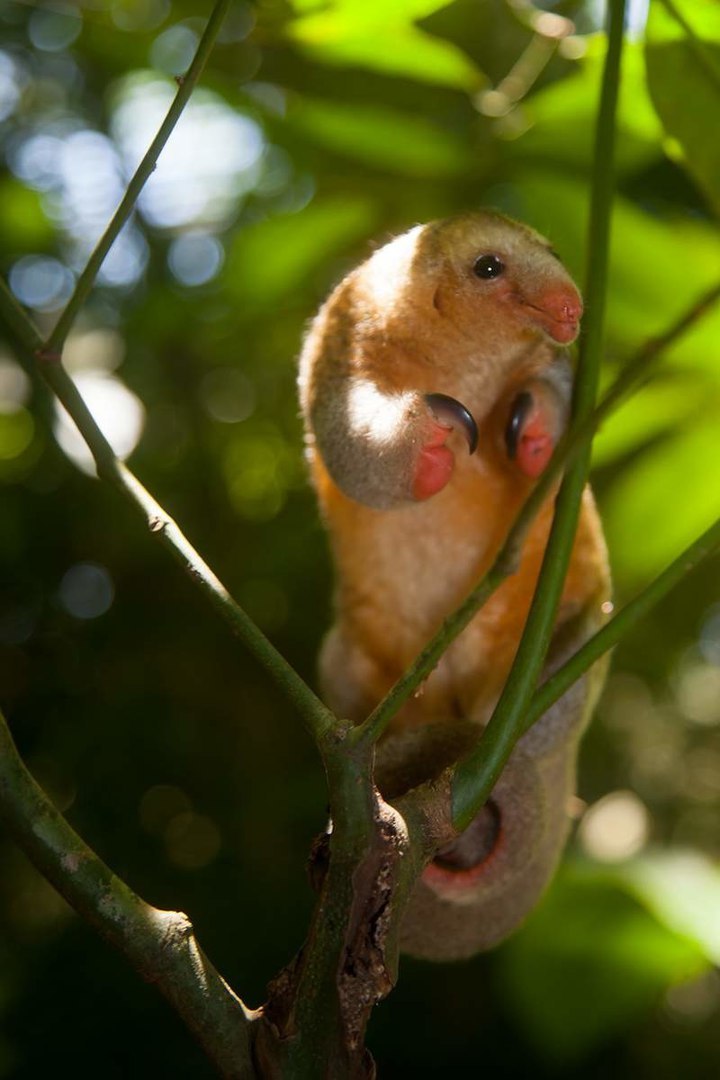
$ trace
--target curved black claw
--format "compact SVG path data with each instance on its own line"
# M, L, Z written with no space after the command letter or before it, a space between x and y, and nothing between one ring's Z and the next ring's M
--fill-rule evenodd
M425 400L431 411L438 421L453 428L459 428L467 440L470 454L474 453L478 444L478 430L477 425L470 411L461 403L453 397L440 393L425 394Z
M508 456L512 461L516 456L519 437L526 418L533 405L533 397L529 391L522 391L515 398L512 405L508 422L505 431L505 440Z

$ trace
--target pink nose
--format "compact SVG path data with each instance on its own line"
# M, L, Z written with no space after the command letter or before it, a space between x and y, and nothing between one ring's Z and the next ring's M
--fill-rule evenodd
M575 289L568 285L559 285L535 296L531 301L526 300L524 306L532 312L533 321L538 322L553 339L561 344L570 344L577 335L579 322L583 309L582 300Z
M583 312L582 300L574 290L563 287L548 292L543 297L539 305L551 318L560 322L577 323Z

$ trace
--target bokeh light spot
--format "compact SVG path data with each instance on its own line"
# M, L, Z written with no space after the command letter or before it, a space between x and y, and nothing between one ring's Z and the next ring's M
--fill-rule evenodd
M650 823L648 811L643 803L632 791L618 790L605 796L589 807L581 821L578 832L580 843L588 855L602 862L621 862L637 854L645 845L648 839Z
M138 813L141 826L149 833L155 835L163 835L168 824L173 818L191 809L191 802L187 795L177 786L166 784L157 784L146 790L140 801Z
M93 563L78 563L70 568L64 575L60 584L59 594L62 605L68 613L79 619L88 620L96 618L106 613L111 606L114 598L114 586L109 573L104 567Z
M236 112L213 92L201 89L196 92L186 107L139 199L139 209L151 224L162 228L223 223L235 209L240 198L254 187L259 174L264 141L261 129L253 120ZM112 123L114 137L124 159L126 171L133 172L163 120L174 97L176 86L153 73L141 72L127 78L119 87Z
M88 371L79 373L75 380L77 387L100 428L118 457L123 459L131 453L139 441L145 423L145 410L139 399L120 380L101 371ZM91 475L95 473L94 461L91 453L75 425L62 406L56 403L55 410L54 434L62 450L81 470Z
M240 514L250 520L270 520L277 515L284 505L293 475L289 449L279 432L268 427L242 434L227 447L223 463L229 498Z
M206 816L187 811L176 816L169 822L164 836L166 852L169 861L182 868L192 870L199 869L209 864L218 854L221 844L220 834L214 822Z
M14 412L18 407L27 403L30 396L30 380L20 366L12 359L0 357L0 414L7 412Z
M125 343L121 334L109 328L98 328L90 330L71 332L63 351L63 363L73 373L90 370L106 372L114 371L121 365L125 354Z
M57 183L58 162L63 143L61 138L53 134L39 133L24 140L15 148L10 147L9 161L15 175L40 191L48 191Z
M700 651L707 662L715 665L720 666L720 604L713 604L708 611L700 630L699 645Z
M209 372L203 377L200 387L200 395L204 408L213 419L229 424L243 421L253 414L256 402L256 395L254 386L246 376L235 368L219 367Z
M12 115L21 97L21 88L20 73L17 63L7 53L0 51L0 122Z
M702 726L711 726L720 723L720 667L700 661L687 658L682 663L674 680L674 690L677 704L683 716L693 723Z
M98 279L101 283L116 287L129 287L135 284L143 274L149 258L148 245L142 233L132 225L126 225L119 233L105 259L98 275Z
M38 311L54 311L63 305L69 297L74 283L74 278L70 270L53 257L29 255L18 260L11 269L9 278L12 291L23 304Z
M150 30L160 25L169 14L171 7L170 0L115 0L112 6L112 20L119 29L130 32Z
M187 26L179 24L168 29L161 34L152 45L150 55L151 61L154 67L163 72L172 75L183 74L189 66L196 50L198 42L197 34Z
M76 40L82 30L82 16L76 7L58 3L46 8L40 7L31 14L28 24L28 34L33 45L42 51L55 52L65 49Z
M669 988L665 997L665 1008L670 1017L677 1022L687 1025L702 1023L720 1008L720 976L715 970L704 973L698 977Z
M242 0L236 0L226 16L220 29L218 39L220 43L238 42L244 40L254 28L256 23L256 15L252 6Z
M171 271L180 283L190 287L205 284L216 276L222 265L224 257L223 247L216 237L208 234L190 232L177 237L170 246L168 260Z

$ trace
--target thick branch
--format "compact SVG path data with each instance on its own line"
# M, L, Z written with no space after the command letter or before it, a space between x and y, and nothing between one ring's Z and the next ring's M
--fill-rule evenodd
M306 1080L324 1076L339 1080L358 1080L373 1075L371 1060L364 1049L364 1031L374 1004L391 990L396 974L397 940L390 940L399 918L395 888L407 854L407 834L402 817L382 800L373 783L373 747L352 745L344 739L326 757L333 826L328 848L314 874L321 876L320 894L305 946L294 962L274 980L258 1038L257 1056L264 1073Z
M254 1014L245 1007L202 952L195 938L190 921L183 913L155 909L139 897L104 864L67 822L31 776L19 756L4 719L0 713L0 818L14 839L38 869L85 920L122 953L146 980L155 984L182 1017L224 1077L246 1080L254 1074L250 1056L249 1028Z

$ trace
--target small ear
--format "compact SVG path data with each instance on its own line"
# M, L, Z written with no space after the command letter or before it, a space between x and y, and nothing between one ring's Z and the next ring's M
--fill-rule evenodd
M505 429L505 445L508 457L524 475L531 479L537 479L548 465L556 445L567 423L568 407L566 397L552 381L543 379L536 379L529 382L517 392L511 402Z

